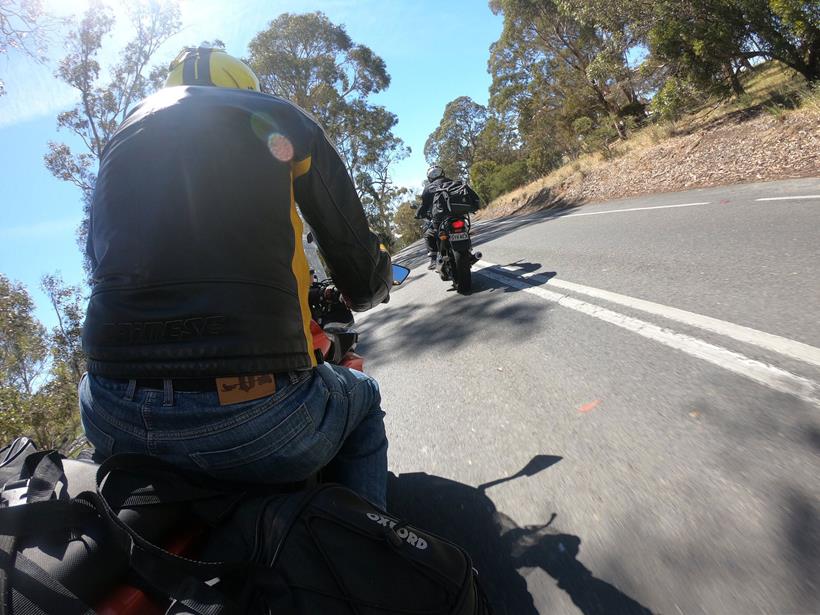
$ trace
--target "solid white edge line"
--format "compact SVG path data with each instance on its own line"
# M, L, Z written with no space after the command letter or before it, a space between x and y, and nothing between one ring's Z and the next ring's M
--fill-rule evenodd
M680 309L596 288L578 284L554 278L550 278L542 283L552 286L611 302L728 337L746 343L816 366L820 367L820 349L807 344L733 323ZM514 275L519 275L513 270L481 260L485 265L497 267ZM520 274L521 278L538 278L543 274L537 273Z
M661 209L680 208L707 205L711 204L711 202L695 202L693 203L688 203L669 205L652 206L610 210L594 212L586 212L564 215L566 216L560 216L561 219L575 217L599 215L619 213L625 212L644 211Z
M820 195L803 195L801 196L772 197L754 199L758 202L771 201L799 200L814 199L820 199Z
M562 294L532 285L523 279L488 269L493 266L480 260L477 264L477 273L549 301L609 323L670 347L752 380L776 391L793 395L810 404L820 407L820 400L817 396L820 388L814 381L796 375L789 372L693 337L680 333Z
M620 209L592 212L582 212L573 214L549 216L545 216L541 218L516 217L496 222L492 220L481 221L475 225L478 229L482 226L491 224L498 226L514 223L527 222L535 222L576 217L609 214L627 212L642 211L660 209L681 208L706 205L712 204L711 202L695 202L688 203Z

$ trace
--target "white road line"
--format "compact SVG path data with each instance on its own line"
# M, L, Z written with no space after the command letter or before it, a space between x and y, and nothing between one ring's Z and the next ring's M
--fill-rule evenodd
M708 205L712 202L695 202L689 203L656 206L616 209L593 212L584 212L564 215L560 215L560 211L552 215L529 218L523 217L515 217L497 222L492 220L482 221L475 226L479 229L485 225L501 226L514 223L529 222L534 222L585 216L589 216L649 210L692 207L697 206Z
M774 201L797 200L816 199L820 199L820 195L805 195L801 196L793 196L777 197L759 198L754 200L759 202L768 201Z
M632 208L608 210L604 211L569 214L563 216L559 216L560 219L575 217L599 215L629 212L661 209L680 208L698 206L711 204L711 202L696 202L692 203L687 203L679 204Z
M672 307L600 289L553 278L542 282L548 285L608 301L702 329L768 350L816 366L820 367L820 348L779 336L703 315ZM514 275L519 275L511 268L495 265L486 261L479 261L485 266L494 266L509 272ZM535 273L526 273L519 276L523 278L538 278L543 274Z
M546 300L599 319L670 347L752 380L777 391L793 395L813 405L820 406L820 387L813 381L796 375L789 372L693 337L683 334L562 294L532 285L524 279L489 269L485 263L481 269L477 269L477 273Z

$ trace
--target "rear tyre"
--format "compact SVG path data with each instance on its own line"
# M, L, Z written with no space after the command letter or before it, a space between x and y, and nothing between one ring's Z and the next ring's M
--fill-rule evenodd
M453 252L454 261L453 265L454 273L454 280L456 284L457 291L461 294L469 294L471 291L471 261L469 252Z

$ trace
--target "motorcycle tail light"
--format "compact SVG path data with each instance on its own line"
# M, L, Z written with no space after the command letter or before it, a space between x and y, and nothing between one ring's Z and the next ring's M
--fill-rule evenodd
M455 230L459 230L463 228L464 228L465 224L463 220L455 220L451 223L451 227Z

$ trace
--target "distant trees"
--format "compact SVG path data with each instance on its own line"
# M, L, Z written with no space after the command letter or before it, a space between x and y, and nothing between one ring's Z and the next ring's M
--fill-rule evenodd
M432 162L437 162L451 176L467 178L479 147L479 138L487 123L488 117L487 109L466 96L462 96L448 103L438 127L427 139L424 149L425 157Z
M80 326L83 302L81 290L76 287L66 286L57 274L44 277L43 288L49 296L58 318L58 325L49 333L35 317L33 302L26 288L0 273L0 442L6 442L17 436L26 434L33 437L39 446L47 448L59 448L69 453L77 443L80 433L77 388L83 369L84 360L80 346Z
M416 211L412 206L418 198L408 194L406 197L396 209L393 220L394 226L394 232L397 239L394 248L399 249L404 247L414 242L422 237L421 222L415 218Z
M632 129L646 121L649 102L656 117L675 121L687 109L713 95L743 94L741 73L762 60L778 60L803 75L809 83L820 80L820 4L815 0L544 0L488 0L491 10L505 18L501 36L490 48L488 68L492 78L487 109L462 96L449 103L437 129L429 136L425 150L428 162L437 162L459 174L468 173L483 199L489 200L584 153L597 152L612 156L614 143L627 137ZM463 131L455 109L479 109L483 130Z

